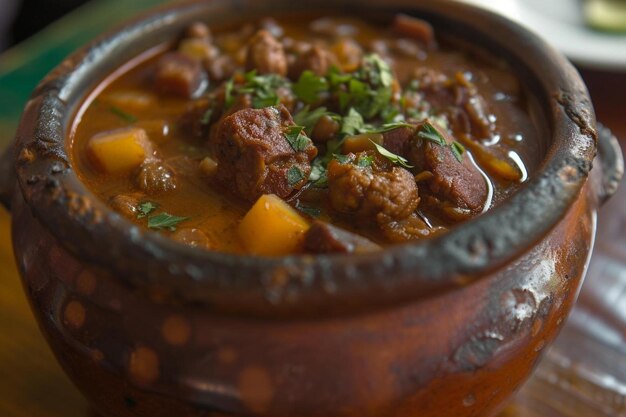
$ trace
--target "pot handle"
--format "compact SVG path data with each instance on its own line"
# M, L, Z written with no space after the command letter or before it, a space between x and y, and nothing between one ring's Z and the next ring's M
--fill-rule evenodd
M598 196L600 204L604 204L617 190L624 174L624 161L621 148L618 140L609 129L598 123L598 155L602 165L602 178L601 189Z
M2 153L0 157L0 203L9 210L10 210L12 195L17 180L14 167L13 156L13 147L11 143Z

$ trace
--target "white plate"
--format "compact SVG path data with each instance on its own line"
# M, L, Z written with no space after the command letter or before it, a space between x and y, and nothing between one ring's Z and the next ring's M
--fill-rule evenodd
M520 23L538 34L559 49L573 61L582 66L599 69L619 71L626 71L626 35L604 33L592 30L585 25L579 0L460 0L468 3L472 3L498 12Z

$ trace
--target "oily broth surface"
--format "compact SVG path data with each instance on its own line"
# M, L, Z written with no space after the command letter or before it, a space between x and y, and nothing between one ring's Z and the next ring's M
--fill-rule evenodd
M135 91L152 96L156 106L135 106L130 112L141 122L165 121L170 129L167 137L154 143L159 155L164 159L186 156L197 163L210 152L200 143L189 139L177 126L181 117L188 108L189 100L158 95L151 82L158 55L149 58L111 81L91 102L85 103L81 118L75 126L72 154L79 178L105 202L115 195L137 192L132 178L103 175L96 170L87 158L86 148L88 140L96 134L132 125L112 112L106 101L107 96L121 92ZM396 73L402 85L408 82L410 72L418 65L432 67L452 77L457 71L473 73L472 81L491 105L491 111L498 120L499 142L518 154L531 172L537 164L536 130L529 116L525 97L517 80L506 66L496 61L490 62L474 57L471 53L455 51L453 44L442 42L439 35L440 49L419 59L396 56ZM244 250L236 232L239 222L251 205L199 177L178 176L176 190L163 195L149 197L162 211L189 218L183 225L203 231L214 244L214 250L241 254ZM352 38L366 46L374 39L393 39L394 35L388 29L350 18L335 18L358 28L358 33ZM381 242L377 232L344 217L323 210L322 218ZM296 40L308 41L319 36L302 24L278 19L286 35ZM520 185L492 179L494 187L493 205L497 204L517 189ZM181 169L196 169L183 162ZM145 219L136 222L145 226Z

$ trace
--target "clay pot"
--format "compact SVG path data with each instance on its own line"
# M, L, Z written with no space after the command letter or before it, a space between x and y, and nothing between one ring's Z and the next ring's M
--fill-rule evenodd
M614 191L621 176L622 159L615 138L605 133L597 137L594 113L585 87L572 65L538 38L508 20L470 6L435 0L354 0L306 2L241 0L193 2L156 11L96 41L67 59L39 85L25 109L12 153L4 158L3 167L15 173L17 184L4 175L3 197L11 196L15 252L26 291L41 328L63 368L103 417L218 416L325 417L492 416L524 381L560 329L578 293L590 257L599 205ZM82 184L75 173L67 137L77 108L100 80L140 53L170 40L196 19L213 24L308 8L382 17L399 10L429 19L439 31L479 46L509 62L537 104L533 118L539 126L543 162L521 189L498 207L438 238L393 247L372 256L297 256L269 259L209 252L186 247L152 232L140 229L109 209Z

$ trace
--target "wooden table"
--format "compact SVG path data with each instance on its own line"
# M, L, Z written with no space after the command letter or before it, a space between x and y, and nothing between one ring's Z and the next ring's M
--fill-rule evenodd
M626 416L626 250L615 250L626 246L626 222L626 187L622 187L617 196L602 212L596 251L580 302L558 341L547 354L534 376L500 417L599 417ZM39 332L22 291L10 243L10 219L8 213L0 207L0 417L94 417L86 402L60 369ZM18 49L0 59L0 150L6 145L28 92L45 73L68 52L115 21L160 0L99 0L62 22L72 29L72 34L66 33L61 25L56 25ZM586 71L584 75L593 97L599 119L620 137L626 139L626 76ZM99 16L94 22L90 16Z

